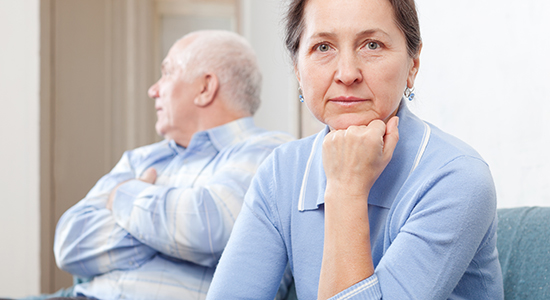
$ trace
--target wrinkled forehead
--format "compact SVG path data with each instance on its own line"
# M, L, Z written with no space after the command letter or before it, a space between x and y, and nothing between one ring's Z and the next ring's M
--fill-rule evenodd
M393 8L388 0L309 0L305 5L303 19L306 33L312 34L319 32L328 32L345 31L360 32L377 28L387 28L398 29L394 19L394 13Z
M309 0L305 8L303 17L304 27L300 37L300 44L298 50L298 55L304 55L312 45L322 41L329 40L333 42L347 42L359 43L368 38L374 39L394 48L402 49L407 47L405 34L400 28L395 20L393 8L388 0Z

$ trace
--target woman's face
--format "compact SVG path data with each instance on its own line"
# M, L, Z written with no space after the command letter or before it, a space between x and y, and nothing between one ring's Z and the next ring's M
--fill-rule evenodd
M407 85L412 88L419 64L419 58L413 59L408 55L405 37L394 21L392 8L388 0L309 0L304 11L305 28L301 37L297 63L295 70L307 105L317 119L335 129L346 129L351 125L367 125L374 119L387 120L396 113L400 100Z

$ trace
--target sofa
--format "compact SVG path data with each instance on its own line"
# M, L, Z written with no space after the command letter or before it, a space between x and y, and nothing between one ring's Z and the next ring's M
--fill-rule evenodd
M550 300L550 207L518 207L516 208L506 208L498 209L498 233L497 245L503 277L505 300ZM287 300L297 299L293 283L287 296Z
M518 208L498 209L498 234L497 245L503 276L505 299L509 300L530 299L528 300L550 299L550 207L518 207Z

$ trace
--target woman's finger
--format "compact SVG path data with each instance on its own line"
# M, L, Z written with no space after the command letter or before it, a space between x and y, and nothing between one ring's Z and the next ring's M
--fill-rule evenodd
M383 154L385 159L389 162L392 156L398 142L399 138L398 123L399 125L399 117L395 116L388 121L386 127L386 132L384 138L384 147Z

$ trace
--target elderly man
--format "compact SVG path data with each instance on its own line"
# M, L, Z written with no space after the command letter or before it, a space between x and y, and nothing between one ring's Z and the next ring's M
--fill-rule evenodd
M94 186L87 196L66 212L60 219L56 231L54 249L58 267L85 280L71 289L71 295L102 299L201 299L205 297L216 266L241 208L244 195L257 168L275 147L293 138L286 134L266 131L255 126L251 117L259 106L261 77L253 51L243 38L233 33L221 31L199 31L187 35L175 43L162 63L162 76L149 90L149 96L154 99L158 119L155 130L166 140L126 152L118 164Z

